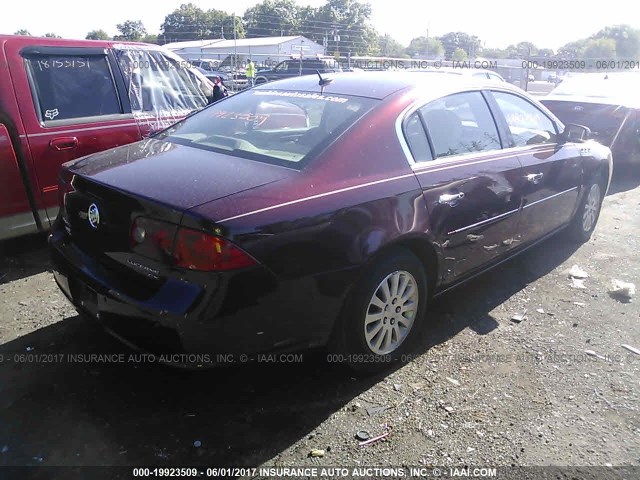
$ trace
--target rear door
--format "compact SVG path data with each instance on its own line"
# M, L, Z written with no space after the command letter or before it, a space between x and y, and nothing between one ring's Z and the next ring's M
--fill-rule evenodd
M412 167L422 187L429 211L430 226L445 256L444 283L449 283L466 274L480 268L517 245L516 232L521 202L522 170L517 154L503 151L497 127L482 93L475 91L456 94L432 102L416 110L405 119L403 128L414 162Z
M9 65L31 155L30 169L36 173L37 184L34 188L34 195L39 196L51 222L57 213L58 170L61 164L79 157L138 140L140 136L139 128L132 115L128 100L120 93L124 91L123 79L109 52L103 48L44 46L29 46L18 51L15 47L7 55L14 60Z
M519 230L523 242L532 241L550 232L569 221L573 213L577 200L582 177L581 147L571 143L561 145L557 143L558 132L555 123L540 109L528 100L514 93L493 91L490 96L495 100L496 116L500 122L505 122L510 150L517 154L523 166L523 178L526 183L521 221Z

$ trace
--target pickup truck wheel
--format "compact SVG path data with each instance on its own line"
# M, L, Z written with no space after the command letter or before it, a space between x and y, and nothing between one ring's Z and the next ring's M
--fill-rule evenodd
M569 233L573 240L579 243L584 243L589 240L596 226L599 216L605 191L604 181L601 177L597 177L587 185L575 215L569 227Z
M349 367L358 372L369 373L383 370L412 350L420 331L427 304L427 279L423 266L417 257L408 250L399 248L393 250L373 264L366 270L346 301L336 334L341 337L336 358L345 362Z
M255 80L255 85L259 85L267 83L269 81L264 77L257 77Z

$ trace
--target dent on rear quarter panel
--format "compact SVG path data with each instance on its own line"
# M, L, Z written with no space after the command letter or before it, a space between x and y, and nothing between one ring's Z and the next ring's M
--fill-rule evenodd
M380 105L366 115L299 174L280 182L237 194L193 209L193 213L222 221L219 225L237 243L283 278L296 278L360 266L386 245L408 235L422 235L428 243L430 234L427 210L420 186L408 163L396 134L395 123L398 113L410 102L404 95Z

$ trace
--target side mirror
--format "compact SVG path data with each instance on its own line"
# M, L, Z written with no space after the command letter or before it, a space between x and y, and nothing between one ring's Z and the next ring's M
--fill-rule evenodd
M560 143L574 142L578 143L583 142L589 139L591 135L591 130L587 127L582 125L574 124L566 124L564 131L560 135Z

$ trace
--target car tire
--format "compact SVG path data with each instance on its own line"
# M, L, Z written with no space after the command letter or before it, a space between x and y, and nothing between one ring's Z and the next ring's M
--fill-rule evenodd
M575 214L569 226L569 234L572 240L578 243L585 243L590 239L595 228L599 217L606 188L606 182L602 176L597 176L587 184Z
M255 80L254 84L257 86L258 85L264 84L268 82L268 80L264 77L257 77Z
M386 369L394 362L406 359L406 354L412 351L422 329L427 304L428 288L427 276L419 259L407 249L398 248L391 251L366 268L360 279L346 299L340 319L334 332L333 355L338 362L345 363L354 371L364 373L372 373Z

